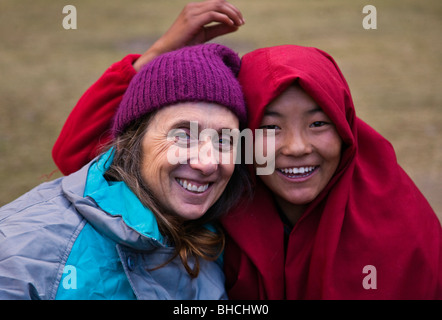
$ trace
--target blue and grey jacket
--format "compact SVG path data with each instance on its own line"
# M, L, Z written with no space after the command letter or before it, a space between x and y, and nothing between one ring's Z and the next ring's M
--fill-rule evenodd
M152 270L170 259L175 249L167 245L160 232L153 213L145 208L124 182L109 182L102 177L112 159L112 153L108 152L73 174L38 186L16 200L0 208L0 299L226 299L223 271L218 263L200 260L200 275L193 280L187 273L178 257L159 269Z

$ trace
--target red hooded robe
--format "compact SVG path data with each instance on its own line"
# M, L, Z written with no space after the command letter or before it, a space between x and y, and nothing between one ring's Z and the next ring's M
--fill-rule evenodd
M295 81L312 97L334 123L344 145L340 165L328 185L312 203L290 232L286 245L284 239L284 225L279 215L270 191L257 178L256 195L251 202L226 216L223 221L228 237L224 260L229 298L234 299L429 299L442 298L442 232L439 220L422 194L398 164L391 144L356 116L349 88L335 61L326 52L313 48L288 45L256 50L244 56L239 76L246 98L249 114L249 127L253 130L259 127L265 107Z

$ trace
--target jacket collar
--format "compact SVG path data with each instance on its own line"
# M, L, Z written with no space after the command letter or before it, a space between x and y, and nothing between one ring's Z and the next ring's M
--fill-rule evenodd
M110 182L105 179L103 175L109 167L113 159L113 150L111 150L93 160L87 165L78 171L64 178L62 184L62 189L66 196L72 203L80 214L95 228L102 233L118 243L141 250L148 250L153 248L151 247L165 246L165 240L159 231L157 222L152 211L142 205L142 204L135 195L124 182Z

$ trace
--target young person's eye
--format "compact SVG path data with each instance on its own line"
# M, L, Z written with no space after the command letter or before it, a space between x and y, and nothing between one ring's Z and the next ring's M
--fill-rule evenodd
M327 122L325 121L316 121L310 124L311 129L312 128L315 128L322 127L330 123Z
M269 130L275 130L280 128L276 125L264 125L259 127L260 129Z

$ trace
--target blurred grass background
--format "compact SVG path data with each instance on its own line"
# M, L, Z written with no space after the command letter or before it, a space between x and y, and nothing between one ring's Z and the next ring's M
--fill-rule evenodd
M442 40L442 1L438 0L371 0L231 0L244 14L247 23L238 32L215 40L231 47L242 55L256 48L289 43L317 47L329 52L339 64L350 85L358 115L391 141L396 150L399 162L423 192L438 215L442 220ZM52 160L51 149L70 111L82 94L104 71L109 65L129 53L142 53L166 31L187 2L183 0L134 0L130 1L114 0L71 0L64 2L53 0L1 0L0 8L0 206L6 204L38 184L61 176ZM366 30L362 27L363 7L369 3L377 8L377 30ZM64 6L70 4L77 8L77 30L65 30L62 26Z

